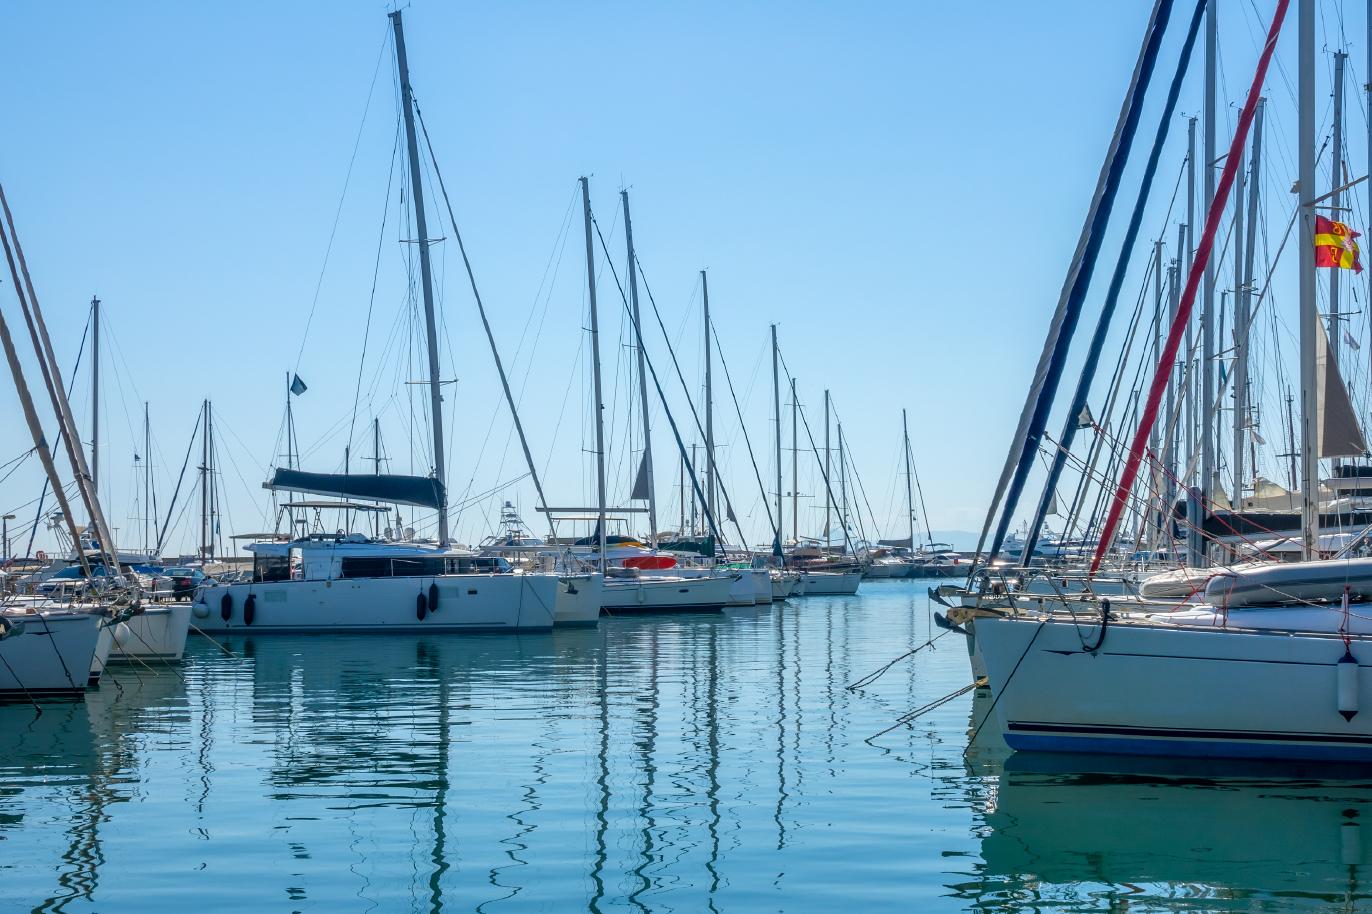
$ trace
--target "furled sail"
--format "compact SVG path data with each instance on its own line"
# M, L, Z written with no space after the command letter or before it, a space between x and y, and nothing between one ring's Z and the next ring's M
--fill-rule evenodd
M1322 323L1317 320L1317 332L1315 336L1317 392L1317 418L1316 429L1319 457L1357 457L1367 453L1367 445L1336 361L1331 357L1328 339Z
M432 477L380 474L332 474L308 472L277 467L272 478L264 484L264 488L416 506L438 510L445 504L443 483Z

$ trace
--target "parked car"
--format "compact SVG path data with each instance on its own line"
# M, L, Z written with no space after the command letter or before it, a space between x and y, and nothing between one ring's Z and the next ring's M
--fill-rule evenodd
M183 566L165 568L154 580L153 586L154 596L159 599L168 599L176 601L190 601L196 590L207 577L200 569Z

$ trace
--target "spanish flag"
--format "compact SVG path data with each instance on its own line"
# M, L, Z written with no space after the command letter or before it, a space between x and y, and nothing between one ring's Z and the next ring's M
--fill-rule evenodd
M1346 224L1330 220L1316 214L1315 219L1315 259L1317 267L1351 269L1360 274L1363 269L1359 261L1359 247L1355 239L1359 237L1359 233L1350 230Z

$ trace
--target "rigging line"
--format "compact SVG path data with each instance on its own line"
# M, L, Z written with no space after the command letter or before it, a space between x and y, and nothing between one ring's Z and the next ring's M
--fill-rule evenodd
M385 240L385 236L392 192L394 187L395 167L398 156L400 137L400 118L397 114L396 126L386 192L384 200L381 228L379 233L368 305L364 327L362 350L355 386L352 415L349 428L348 447L351 448L355 430L362 379L365 368L378 281L380 263Z
M801 419L814 455L819 466L820 473L825 483L826 494L832 504L838 504L838 499L835 498L828 472L824 469L814 437L810 429L804 407L797 405L797 411ZM855 554L845 517L840 519L844 534L845 546L849 554ZM794 377L784 356L778 346L777 352L788 377Z
M345 176L344 185L336 209L335 216L317 282L297 357L294 370L298 372L314 315L319 299L324 279L356 160L385 51L389 43L389 34L383 38L378 55L354 145Z
M605 255L620 294L625 309L629 314L638 345L643 352L645 361L664 409L664 413L671 428L684 464L691 479L694 492L700 501L702 512L719 547L723 545L723 538L715 517L705 501L704 494L696 475L695 467L688 455L684 440L672 415L652 361L647 354L640 325L632 319L632 311L604 239L598 224L592 215L592 222L595 226ZM724 493L727 507L730 501L721 480L720 489ZM746 539L739 527L741 543L746 548Z
M720 362L723 368L727 384L738 418L753 469L762 497L763 505L767 513L768 523L776 537L780 537L780 530L772 515L758 465L741 409L734 387L728 365L723 353L723 348L714 323L711 319L711 331L714 337Z
M847 443L846 434L840 432L840 441L847 449L847 463L852 464L851 475L856 482L858 491L862 496L863 500L867 507L869 517L879 538L879 530L876 525L876 519L864 486L852 456L851 448ZM858 516L860 533L864 539L869 539L861 526L861 516L859 511ZM838 411L835 409L835 417Z
M188 444L187 449L176 487L171 500L168 505L166 518L158 535L154 551L160 555L165 542L165 536L172 517L176 502L184 482L185 474L194 445L199 434L201 423L198 410L196 420Z
M704 427L694 403L690 388L685 378L647 280L641 262L635 252L634 260L654 314L668 347L669 354L688 403L696 429L703 441L706 437ZM732 501L718 472L718 467L713 454L707 454L706 458L712 479L718 480L721 492L724 496L727 511L732 508ZM745 546L746 540L740 527L739 532ZM669 410L664 398L663 404L664 410ZM605 243L602 237L602 248Z

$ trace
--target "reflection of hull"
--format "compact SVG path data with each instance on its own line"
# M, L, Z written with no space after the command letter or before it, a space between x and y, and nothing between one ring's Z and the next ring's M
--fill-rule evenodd
M552 627L559 579L551 574L493 574L405 578L370 578L219 585L207 585L197 594L195 612L198 626L210 634L234 631L271 632L347 632L540 630ZM437 610L419 615L416 598L427 595L431 583L439 588ZM254 619L248 625L244 612L248 594L254 595ZM228 619L224 619L224 596L229 597Z
M730 591L734 583L733 576L666 579L643 578L607 581L603 588L602 607L610 614L633 612L717 611L732 603Z
M112 627L111 631L113 642L110 661L159 659L180 660L184 651L191 615L191 603L157 603L146 605L143 611Z
M596 624L599 618L603 591L603 576L599 574L565 576L559 580L554 611L554 624L558 626Z
M1346 649L1339 635L1226 630L1119 621L1109 626L1099 650L1086 651L1100 634L1100 627L1062 617L1050 619L978 617L973 622L977 644L984 659L1008 745L1019 750L1330 761L1372 760L1372 669L1354 664L1356 698L1362 711L1346 721L1339 711L1339 661ZM1372 642L1355 635L1351 652L1372 665Z
M31 697L79 695L98 679L95 670L101 631L99 615L93 613L60 610L29 614L13 614L5 617L15 628L0 644L0 700L25 700Z
M856 594L862 577L861 572L832 573L828 572L813 572L807 571L803 573L805 595L849 595Z
M1088 773L1077 775L1052 771L1055 756L1037 756L1048 761L1046 773L1006 772L1001 776L980 846L987 875L1031 880L1050 897L1052 885L1073 893L1083 882L1130 886L1130 907L1199 909L1203 898L1222 899L1225 909L1252 910L1263 906L1257 898L1294 897L1340 903L1372 891L1365 865L1372 862L1372 827L1356 814L1367 805L1364 788L1301 780L1319 771L1275 771L1259 780L1233 780L1233 763L1223 765L1230 773L1215 781L1220 765L1206 770L1189 761L1162 775L1136 771L1108 775L1099 773L1109 759L1093 759Z

